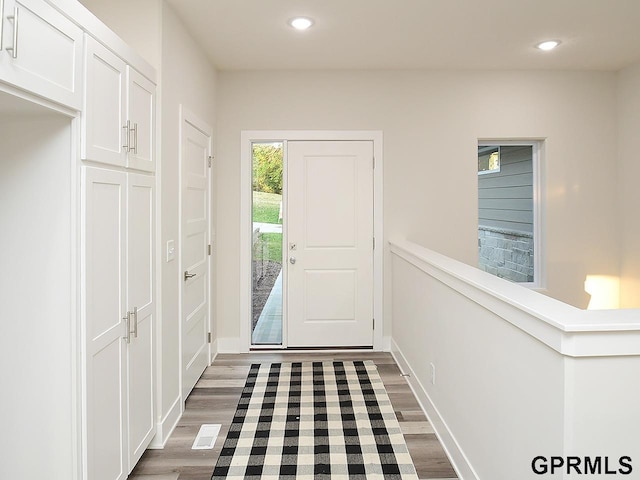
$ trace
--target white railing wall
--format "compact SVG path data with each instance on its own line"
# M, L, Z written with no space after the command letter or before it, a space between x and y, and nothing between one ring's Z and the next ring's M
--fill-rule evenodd
M632 459L633 472L625 478L640 478L640 310L584 311L491 275L405 240L390 242L392 252L393 312L392 351L401 368L410 375L409 381L462 480L519 480L542 477L532 471L532 461L537 456L554 456L609 457L609 469L619 468L619 458L626 455ZM580 478L566 475L566 467L564 475L551 478Z

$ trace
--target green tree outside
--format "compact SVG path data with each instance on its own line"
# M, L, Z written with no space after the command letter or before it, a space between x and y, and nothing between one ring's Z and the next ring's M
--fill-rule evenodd
M252 148L253 158L253 190L259 192L282 194L283 180L283 151L282 144L254 144Z

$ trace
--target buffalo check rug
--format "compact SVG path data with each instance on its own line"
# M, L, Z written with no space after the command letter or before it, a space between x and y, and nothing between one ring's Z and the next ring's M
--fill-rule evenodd
M417 475L390 401L374 363L370 361L316 362L253 364L251 368L226 439L211 479L336 479L353 480L376 479L417 479Z

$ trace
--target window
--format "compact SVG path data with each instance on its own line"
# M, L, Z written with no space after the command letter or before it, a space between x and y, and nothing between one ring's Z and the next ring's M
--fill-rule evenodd
M500 173L500 146L478 146L478 174L496 173Z
M284 147L282 141L274 143L252 143L252 152L253 171L252 180L252 230L253 234L252 251L252 345L282 345L283 279L282 271L283 241L283 169Z
M539 157L539 142L500 141L502 142L478 142L478 230L479 268L501 278L535 287L541 286L541 255L539 189L538 181Z

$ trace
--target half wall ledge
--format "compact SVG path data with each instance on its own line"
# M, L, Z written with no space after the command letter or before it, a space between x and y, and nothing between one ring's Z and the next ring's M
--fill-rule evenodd
M595 357L640 355L640 309L616 310L582 310L524 287L492 275L404 239L395 239L389 242L391 252L440 282L493 313L564 356L573 357Z

